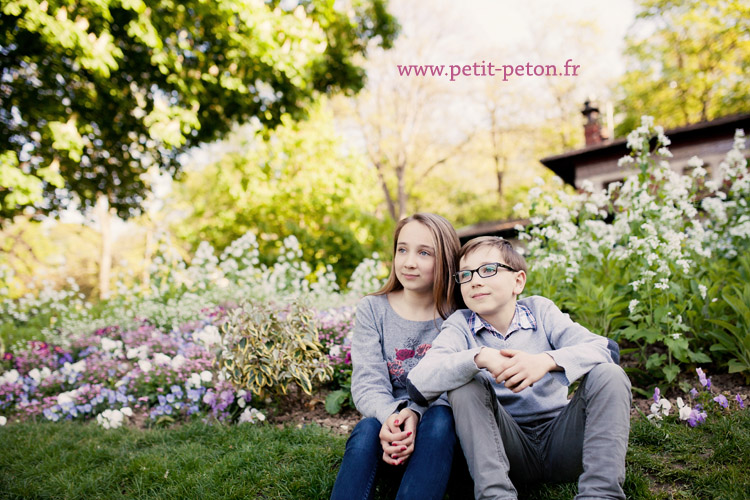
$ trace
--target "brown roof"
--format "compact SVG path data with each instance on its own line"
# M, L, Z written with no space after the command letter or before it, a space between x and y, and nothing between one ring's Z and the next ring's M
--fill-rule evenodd
M575 165L585 162L619 158L628 154L626 137L617 139L541 159L540 162L557 174L563 181L571 185L575 184ZM735 129L742 128L750 133L750 114L735 114L709 121L701 122L681 127L665 130L665 134L669 137L673 144L689 142L705 141L734 134Z

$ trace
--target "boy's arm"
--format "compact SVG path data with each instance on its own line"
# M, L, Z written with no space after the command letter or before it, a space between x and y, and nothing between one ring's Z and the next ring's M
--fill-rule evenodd
M586 374L597 364L613 362L608 348L607 339L590 331L570 318L568 314L563 313L550 299L543 299L548 305L538 319L543 324L551 345L555 349L546 352L554 361L561 371L550 373L565 385L568 385Z
M463 328L461 328L460 322L466 323L463 317L454 315L443 324L442 330L423 359L410 372L407 379L407 387L410 397L418 404L426 406L445 392L461 386L469 382L480 370L475 361L475 357L482 348L470 346Z

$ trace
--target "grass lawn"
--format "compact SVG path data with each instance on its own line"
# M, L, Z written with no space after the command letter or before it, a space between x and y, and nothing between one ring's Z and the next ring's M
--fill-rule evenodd
M0 427L0 499L326 499L334 482L346 438L316 426L279 429L270 425L212 426L196 423L165 429L124 428L105 431L93 423L23 423ZM682 424L667 423L658 428L640 418L633 419L625 490L629 499L748 499L750 493L750 411L744 410L691 429ZM531 487L520 492L525 500L573 498L576 489L574 484Z

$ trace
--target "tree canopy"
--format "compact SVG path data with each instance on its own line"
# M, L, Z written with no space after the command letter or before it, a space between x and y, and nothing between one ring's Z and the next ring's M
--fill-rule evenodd
M0 26L0 222L26 210L36 213L54 213L76 201L81 209L91 208L102 195L123 219L137 214L150 187L143 174L153 167L173 175L180 171L179 155L190 147L222 137L237 123L256 121L261 127L275 127L286 117L301 118L310 102L323 93L359 91L366 75L359 64L371 40L390 47L398 26L386 9L387 0L312 1L244 0L84 0L76 2L61 0L9 0L2 2Z
M375 175L358 153L346 150L343 139L334 131L332 113L321 103L312 109L308 120L297 122L287 119L264 140L259 134L243 139L241 135L225 140L228 151L200 170L189 169L174 189L171 209L184 213L172 228L172 233L195 248L202 242L207 242L220 251L250 230L257 236L262 262L269 264L275 261L285 238L292 235L296 237L303 251L303 259L317 269L330 265L340 279L347 279L359 263L374 251L387 251L392 226L378 211L380 196Z
M619 136L637 127L641 115L647 114L655 117L657 122L667 127L674 127L711 119L734 113L750 111L750 87L746 77L750 69L750 4L745 0L641 0L637 20L628 39L627 55L630 59L630 69L622 79L623 108L627 109L627 117L616 129Z

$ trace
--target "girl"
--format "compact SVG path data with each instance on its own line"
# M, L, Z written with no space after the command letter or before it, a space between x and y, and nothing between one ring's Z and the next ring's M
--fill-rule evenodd
M456 308L454 283L451 277L455 271L460 242L452 225L444 218L434 214L418 213L398 222L394 236L394 256L389 279L382 289L362 299L358 305L351 352L353 365L352 394L356 409L365 417L356 426L347 442L342 464L332 492L332 499L366 499L372 497L376 474L380 470L399 486L397 498L442 499L447 485L456 441L453 416L445 395L428 407L422 407L409 399L406 386L406 376L430 348L444 320Z

